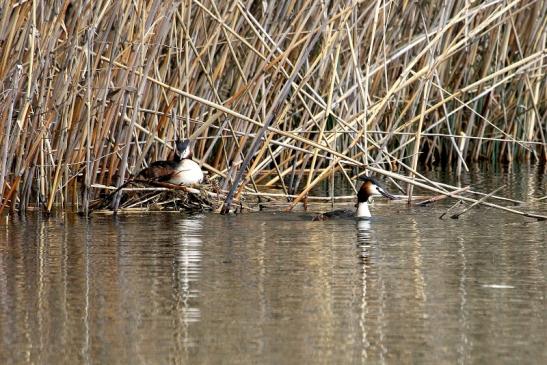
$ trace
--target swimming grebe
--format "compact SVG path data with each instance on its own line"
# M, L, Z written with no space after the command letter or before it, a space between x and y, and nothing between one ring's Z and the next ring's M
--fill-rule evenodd
M332 211L320 214L314 217L313 220L325 220L335 218L345 218L354 217L358 219L367 219L372 217L368 205L368 201L371 197L378 196L383 196L391 200L397 199L396 197L386 191L378 181L376 178L367 176L362 176L358 179L364 181L358 192L357 197L356 211L347 210L345 209Z
M170 183L176 185L189 185L201 183L203 179L203 173L199 165L191 159L192 155L192 151L190 145L190 140L187 139L183 141L178 140L174 143L176 144L174 159L170 160L155 161L148 167L139 172L135 178L142 178L153 181L164 182Z

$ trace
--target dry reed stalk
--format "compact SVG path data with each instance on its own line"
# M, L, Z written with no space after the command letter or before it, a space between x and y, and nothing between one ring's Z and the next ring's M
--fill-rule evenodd
M452 219L457 219L468 211L475 206L481 203L491 196L505 187L507 185L502 185L490 193L489 193L483 197L467 207L463 210L462 211L452 215L451 216Z
M479 203L483 205L519 215L534 218L538 220L547 220L547 216L542 215L538 214L518 211L518 210L495 204L491 203L484 202L484 198L489 196L488 194L477 200L471 198L458 195L451 193L445 192L439 189L433 187L408 178L404 176L388 171L371 167L369 165L368 169L380 174L391 177L398 180L420 187L424 189L455 198L460 200L475 203Z
M421 206L425 206L431 203L446 199L446 198L451 197L462 192L470 190L470 186L466 186L466 187L453 191L449 194L445 195L438 195L423 201L416 203L416 205Z
M420 179L418 163L438 161L467 168L466 161L485 159L492 161L547 160L545 62L547 55L547 3L537 0L488 1L370 2L221 2L210 0L161 1L157 0L29 1L8 0L0 9L0 168L1 206L22 211L33 205L49 211L60 205L86 211L89 200L99 196L95 184L119 186L130 175L154 160L167 158L174 138L195 137L195 157L206 171L235 197L250 192L261 195L262 185L280 187L287 199L303 200L316 184L333 177L334 171L341 171L354 189L348 169L371 167L380 173L397 168L397 176L416 175L416 182L447 192L456 188ZM466 144L461 152L456 143L464 131ZM23 68L17 82L17 67Z

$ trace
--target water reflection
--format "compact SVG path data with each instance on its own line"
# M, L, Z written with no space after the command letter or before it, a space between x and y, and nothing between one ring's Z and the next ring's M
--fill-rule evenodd
M373 248L374 243L372 233L372 227L371 220L356 220L357 234L357 238L358 256L362 265L362 269L366 278L366 271L370 268L371 264L371 256Z
M484 208L470 210L461 220L437 219L450 203L425 208L375 203L373 220L356 222L352 220L315 222L296 214L249 214L238 216L201 215L189 217L176 214L81 218L74 216L12 218L8 225L0 225L0 363L243 363L464 363L468 362L513 363L526 358L531 363L544 363L546 263L545 259L546 225ZM499 183L512 182L515 198L525 198L530 191L537 196L546 195L545 178L534 173L528 181L516 170L509 176L505 173L462 177L482 184L485 192ZM547 209L543 203L527 202L538 211Z
M371 229L371 220L359 220L356 222L357 228L357 240L358 254L361 264L361 276L360 280L361 288L361 300L360 307L359 326L361 334L361 361L365 362L369 358L369 354L371 345L370 341L368 337L368 332L372 330L373 323L369 320L370 315L368 310L369 306L367 302L368 288L368 279L369 271L371 271L371 265L370 250L372 249L373 241ZM383 344L382 339L383 335L379 335L379 341L380 349ZM380 351L380 359L383 364L383 355L384 351Z
M175 227L177 231L178 250L174 268L174 274L177 278L174 294L177 308L179 323L179 327L181 331L181 338L177 339L182 345L182 349L184 353L188 353L190 347L195 345L195 341L191 337L189 331L190 324L200 320L201 313L199 308L195 303L199 295L199 291L196 284L199 280L201 275L202 243L203 215L183 220Z
M469 327L467 295L467 288L468 284L467 280L467 262L465 244L464 238L460 236L457 240L458 246L458 256L461 268L460 267L459 278L458 293L460 303L459 307L458 320L459 331L460 335L458 341L457 347L458 359L458 363L468 363L470 360L469 355L469 351L467 351L467 345L470 342L467 334L469 333Z

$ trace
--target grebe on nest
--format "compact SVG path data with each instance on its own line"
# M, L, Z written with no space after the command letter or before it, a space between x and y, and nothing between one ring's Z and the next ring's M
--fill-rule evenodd
M192 155L192 151L190 145L190 140L187 139L183 141L178 140L174 143L176 144L174 159L170 160L155 161L148 167L140 171L135 177L153 181L164 182L176 185L189 185L201 183L203 179L203 173L199 165L191 159Z

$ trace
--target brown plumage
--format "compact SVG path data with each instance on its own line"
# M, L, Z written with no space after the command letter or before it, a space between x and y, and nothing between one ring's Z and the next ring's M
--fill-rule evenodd
M191 150L189 150L189 140L181 141L177 139L173 158L169 160L162 160L153 162L146 168L140 171L135 177L136 179L141 178L152 181L164 182L168 182L176 176L179 172L177 168L182 160L182 159L191 157Z
M151 164L146 168L142 170L137 174L135 178L141 178L152 181L166 182L172 179L177 172L176 168L180 161L172 160L163 160L161 161L156 161Z

